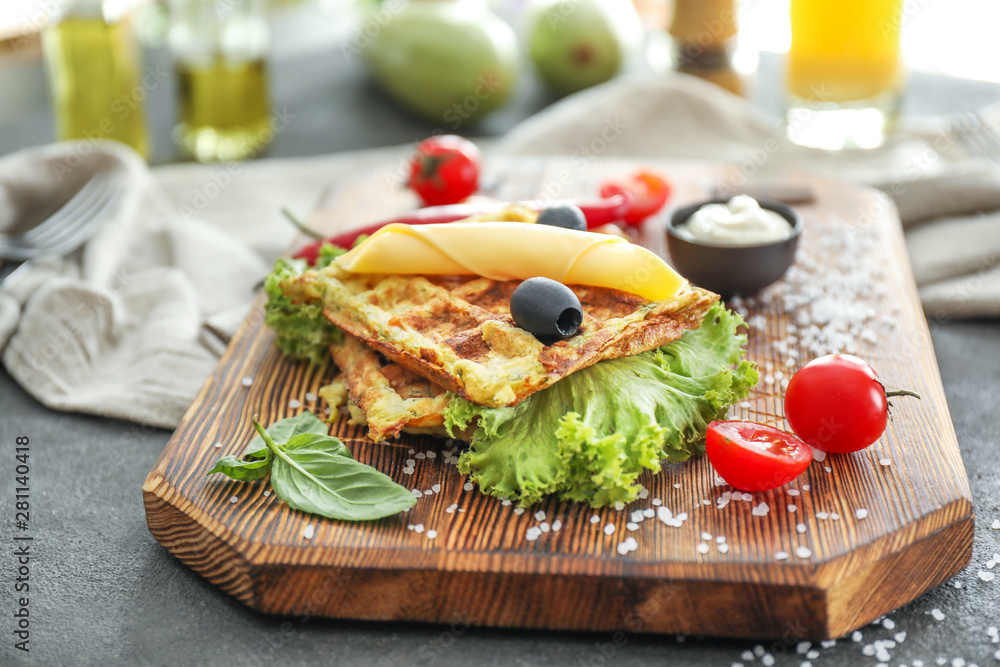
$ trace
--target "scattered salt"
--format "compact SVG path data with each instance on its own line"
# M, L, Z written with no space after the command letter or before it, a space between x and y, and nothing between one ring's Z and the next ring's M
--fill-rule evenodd
M769 507L766 502L762 502L754 507L751 512L753 516L763 516L767 515L769 511Z
M546 517L546 515L544 511L537 511L534 515L535 520L540 521L544 521Z
M883 458L879 460L879 464L883 466L887 466L891 465L891 460L887 458Z
M544 521L539 524L538 528L543 533L547 533L550 531L551 527L549 523Z
M291 399L288 403L288 407L294 409L298 408L301 406L301 402L297 399Z
M639 529L639 525L636 523L630 521L626 523L626 529L630 531L635 531Z
M869 513L867 509L862 508L856 510L855 514L857 519L861 520L866 518Z
M265 490L263 493L264 498L265 497L269 497L271 495L271 491L270 490Z
M436 530L431 529L426 532L426 535L427 539L431 539L432 540L436 538L438 534Z
M696 549L698 553L703 554L707 554L710 548L708 544L704 542L697 544Z
M787 511L793 513L797 511L797 506L793 504L788 504L787 507Z
M414 531L419 534L419 533L423 533L425 528L423 524L421 522L420 524L416 524L414 527Z
M607 535L612 535L615 531L615 525L612 523L610 523L604 526L604 533Z
M307 392L305 395L306 400L309 401L314 401L318 398L316 394L311 392Z
M466 491L472 491L474 487L474 486L471 482L467 482L463 485L463 489Z
M600 522L600 517L598 514L594 514L590 519L590 524L595 524Z
M222 442L217 442L213 444L215 448L222 448L223 444Z
M247 387L251 386L253 382L253 378L249 377L245 377L243 378L242 378L241 382L243 386Z
M807 528L806 524L802 523L797 523L796 528L797 532L801 534L806 532Z
M933 618L937 621L941 621L945 619L945 615L939 608L933 608L930 613Z
M796 550L796 555L801 559L806 559L812 557L812 552L808 547L804 546L799 546Z
M303 531L302 535L304 539L312 539L315 534L315 526L311 524L305 527Z
M983 571L978 572L978 576L982 581L988 582L994 580L995 574L991 572Z
M230 503L235 503L238 501L238 497L236 496L232 496L230 499Z

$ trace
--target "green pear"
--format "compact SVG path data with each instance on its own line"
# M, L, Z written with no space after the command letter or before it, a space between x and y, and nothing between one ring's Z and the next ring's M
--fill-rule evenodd
M558 94L568 94L609 80L620 72L643 39L642 28L634 8L629 0L542 0L529 10L528 28L529 52L532 63L543 80Z

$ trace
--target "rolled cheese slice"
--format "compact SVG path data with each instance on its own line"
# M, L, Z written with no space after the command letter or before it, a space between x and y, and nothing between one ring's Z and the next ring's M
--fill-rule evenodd
M688 282L651 251L618 237L549 226L514 222L476 222L420 225L416 226L394 223L381 228L355 248L334 260L340 267L350 272L365 273L442 275L448 274L478 275L497 280L521 280L541 276L567 284L578 284L612 288L636 294L652 301L664 300L676 296Z

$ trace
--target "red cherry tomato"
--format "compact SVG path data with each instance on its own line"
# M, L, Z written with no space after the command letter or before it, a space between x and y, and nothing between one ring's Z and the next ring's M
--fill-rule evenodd
M901 390L887 393L871 366L855 356L843 354L832 354L812 360L797 371L790 380L784 398L785 416L793 431L806 442L817 449L831 453L844 453L862 450L878 440L886 428L888 411L887 396L904 395L918 396L912 392Z
M662 209L672 193L672 184L663 176L647 169L642 169L628 176L611 179L602 184L600 191L601 197L610 197L617 194L630 198L632 205L624 217L625 223L629 225L638 225L650 216Z
M706 451L713 468L728 484L742 491L755 492L764 491L782 486L799 476L809 465L813 457L809 447L793 435L766 425L748 421L716 421L709 424L706 439Z
M410 174L408 185L421 199L425 205L434 206L458 203L477 191L480 167L480 151L472 142L455 135L441 135L428 138L418 144L417 149L410 162Z

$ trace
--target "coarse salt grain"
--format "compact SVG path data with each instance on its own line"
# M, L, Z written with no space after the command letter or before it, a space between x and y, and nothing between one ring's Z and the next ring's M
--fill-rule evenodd
M978 576L982 581L988 582L994 580L995 574L991 572L983 571L978 572Z
M472 491L474 487L474 486L471 482L467 482L463 485L463 489L466 491Z
M639 525L636 523L630 521L626 523L626 529L630 531L636 531L639 529Z
M419 523L414 526L414 531L419 534L424 532L425 528L423 524Z
M552 524L551 528L553 532L557 532L561 529L562 525L561 521L559 520L555 520Z
M238 501L238 497L236 496L232 496L230 499L230 503L235 503Z
M615 525L612 523L608 523L610 524L605 525L604 530L603 528L605 534L610 536L611 535L615 532Z
M804 546L800 546L796 548L796 555L801 559L806 559L812 557L812 552L808 547Z
M297 399L291 399L288 403L288 407L294 409L298 408L301 406L301 402Z
M427 539L431 539L432 540L436 538L438 534L436 530L431 529L426 532L426 535Z
M590 521L591 524L596 524L600 522L600 516L596 514L595 514L591 516Z
M788 504L787 507L787 511L793 513L797 511L797 506L793 504Z
M991 525L991 529L996 530L1000 530L1000 519L998 519L993 521Z
M525 538L529 541L534 541L538 539L541 534L541 530L536 527L529 527L526 531Z
M879 460L879 464L883 466L890 466L891 464L891 460L887 458L883 458Z
M718 544L717 548L719 552L724 554L728 552L729 550L729 545L726 543L721 543L719 544Z
M305 395L306 400L309 401L314 401L317 399L317 395L311 392L307 392Z
M520 515L524 514L525 510L523 507L518 507L514 509L514 514L516 515Z
M701 554L707 554L710 548L708 544L704 542L697 544L696 551Z
M213 444L215 448L221 448L223 445L223 443L221 442L217 442Z
M788 495L793 496L799 496L800 492L796 489L789 489L787 492Z
M751 510L752 516L763 516L767 515L769 511L769 505L765 502L761 502Z
M241 382L244 387L248 387L251 386L253 382L253 378L249 377L245 377L243 378L242 378Z
M935 620L940 622L945 619L945 615L939 608L935 608L931 610L930 614Z
M702 532L700 536L702 540L706 541L710 541L713 537L710 533L706 532Z
M263 493L264 498L265 497L269 497L271 495L271 491L270 490L265 490Z
M304 539L312 539L315 534L315 526L311 524L305 527L303 531L302 535Z
M644 518L651 518L655 516L655 512L656 511L651 508L647 508L643 510L642 514Z
M855 511L855 515L857 519L861 520L866 518L869 513L867 509L861 508Z
M543 533L547 533L550 531L551 527L549 523L544 521L539 524L538 528Z
M544 521L546 517L546 515L544 511L537 511L534 515L535 520L540 521Z
M863 638L863 634L859 631L854 631L851 636L852 641L856 642L857 643L861 642Z

